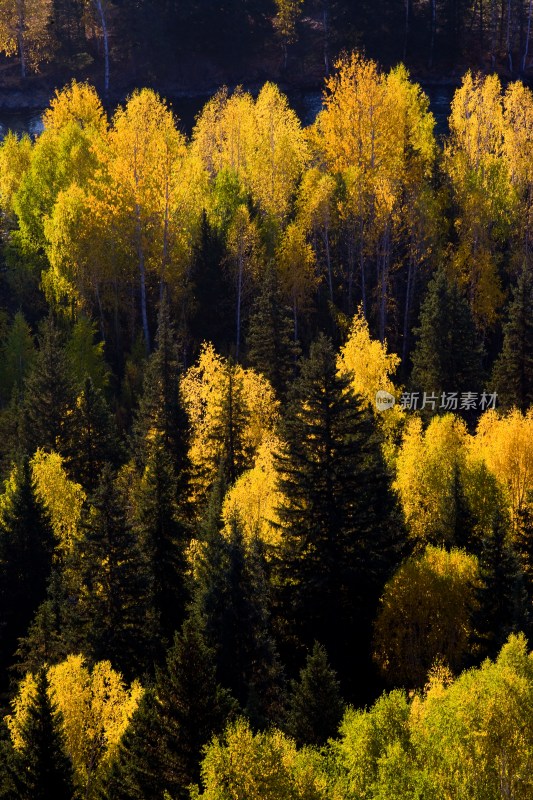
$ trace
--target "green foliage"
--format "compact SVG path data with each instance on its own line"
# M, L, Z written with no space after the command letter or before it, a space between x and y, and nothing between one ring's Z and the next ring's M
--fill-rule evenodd
M440 270L431 281L420 314L420 326L415 332L417 336L417 342L412 356L413 366L411 381L414 388L421 392L436 393L439 398L442 392L475 392L480 390L482 378L482 351L468 304L463 298L457 285L447 277L444 271Z
M481 651L490 657L495 657L511 633L528 630L531 619L531 607L528 608L528 599L522 566L511 537L511 529L509 519L503 514L496 514L490 530L486 531L482 540L479 562L482 585L479 598L480 606L476 621L476 628L481 637Z
M194 791L192 796L197 800L240 800L245 797L249 800L278 800L283 797L289 800L318 800L322 797L323 783L322 777L311 752L298 752L293 741L277 730L254 734L247 721L240 719L227 728L223 737L214 740L207 749L202 765L203 793Z
M262 373L269 381L280 397L284 397L295 370L295 364L299 349L293 338L293 324L289 310L284 304L275 267L271 263L265 270L258 295L250 317L248 337L248 359L252 367Z
M32 366L35 356L35 346L31 331L21 312L17 312L3 344L1 366L1 379L0 383L3 403L8 403L14 391L20 394L23 388L24 381Z
M158 672L155 689L145 694L119 749L118 756L104 784L101 794L102 800L160 800L166 790L174 798L187 798L187 785L199 778L198 765L201 752L213 734L221 730L228 716L236 707L228 693L217 684L212 650L207 647L195 620L191 618L186 621L167 654L166 666Z
M508 408L514 405L523 411L533 404L533 278L528 268L524 267L518 281L508 311L508 317L504 327L504 337L502 350L494 366L493 379L501 406Z
M160 631L161 643L170 642L174 632L182 624L186 602L185 577L185 549L189 538L186 524L180 515L176 497L176 476L171 455L166 448L162 436L156 435L152 442L144 472L139 480L135 481L131 495L133 535L143 551L151 576L152 594L156 618Z
M95 491L99 476L106 464L118 466L121 454L121 446L118 439L115 422L102 393L93 383L91 378L87 377L73 409L70 426L70 438L65 448L67 467L72 479L81 484L87 492Z
M255 725L264 726L270 721L279 719L281 707L282 670L274 641L270 632L270 595L263 549L259 541L255 540L249 548L245 548L241 527L236 519L231 519L231 537L226 538L215 528L210 531L195 567L196 579L194 590L194 611L198 619L203 621L207 640L215 652L218 680L228 688Z
M395 514L382 455L370 412L364 409L350 389L348 379L338 376L333 348L324 336L312 345L309 358L301 363L301 374L292 387L282 432L286 445L278 461L279 483L284 499L278 511L281 522L281 544L275 559L280 602L284 620L296 642L310 646L316 638L324 644L335 668L354 675L357 663L352 643L365 641L380 591L399 557L401 527ZM346 662L348 651L355 661Z
M65 743L61 725L61 718L49 697L46 671L42 668L37 677L35 693L27 709L25 720L20 732L21 745L16 754L16 772L17 796L22 800L73 800L73 783L72 766L65 752Z
M24 433L27 450L32 455L38 447L50 451L64 452L71 433L71 413L74 406L74 387L70 377L66 355L61 342L61 336L50 316L43 321L39 341L39 348L33 367L26 380L24 396Z
M24 460L13 468L9 479L5 484L4 492L0 497L0 604L2 665L4 669L15 651L18 638L23 636L39 604L44 598L47 580L51 569L53 546L53 535L49 519L37 496L28 461Z
M300 745L304 744L318 746L324 745L329 738L336 735L343 715L343 704L340 694L340 688L334 671L329 666L325 649L315 642L312 652L308 656L305 666L301 670L299 680L291 682L291 691L288 698L288 711L285 726L287 732Z
M139 540L135 538L127 514L125 499L118 486L112 468L108 465L102 471L95 491L83 516L79 538L75 540L66 575L68 600L64 611L65 621L64 637L72 649L83 652L94 661L108 660L129 679L142 675L145 671L152 672L155 652L156 619L153 598L153 581L150 564Z
M104 355L104 342L94 342L96 331L96 324L86 316L81 315L75 323L69 340L66 346L66 352L71 368L71 373L77 387L82 388L89 377L96 389L103 391L107 385L109 378L109 369L105 362Z

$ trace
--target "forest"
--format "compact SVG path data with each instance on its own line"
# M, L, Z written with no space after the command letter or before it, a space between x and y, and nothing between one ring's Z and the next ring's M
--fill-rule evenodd
M267 81L257 94L221 89L206 102L187 137L168 103L151 88L137 89L110 114L92 84L73 80L55 93L38 138L8 134L0 145L0 750L0 798L11 800L484 800L533 798L533 360L533 93L521 82L467 72L453 98L447 135L437 137L428 99L403 65L387 68L358 53L347 53L335 61L316 122L304 128L277 85Z
M268 80L279 80L288 85L320 87L323 76L331 73L336 54L356 48L390 68L401 60L417 74L436 80L458 81L467 68L496 71L508 78L531 76L533 55L532 36L533 5L527 0L225 0L9 0L0 0L0 82L30 91L43 85L58 86L73 78L91 81L101 89L105 97L122 98L127 91L140 85L169 86L170 91L204 92L223 84L260 85Z

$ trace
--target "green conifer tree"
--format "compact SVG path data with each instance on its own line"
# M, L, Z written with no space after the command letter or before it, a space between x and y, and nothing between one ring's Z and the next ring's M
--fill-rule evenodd
M101 800L160 800L167 793L177 800L188 798L187 785L198 781L201 750L209 741L212 735L221 731L228 716L235 711L235 703L228 693L217 684L213 653L206 645L195 618L189 618L176 636L167 656L166 666L159 671L154 689L146 693L121 743L118 754L100 793Z
M483 585L480 591L480 609L476 627L481 639L481 649L484 655L494 659L511 633L527 630L529 619L527 598L524 577L519 558L510 537L510 527L508 519L499 512L495 516L491 529L483 539L480 557L480 575Z
M12 658L19 638L24 635L40 603L45 598L46 584L51 570L53 546L53 534L49 519L36 494L28 461L24 460L13 468L10 478L6 483L4 494L0 498L0 661L3 671Z
M57 564L52 570L48 585L46 597L40 605L29 627L26 635L19 640L19 644L16 654L15 668L22 679L27 672L36 673L43 664L53 665L66 658L72 648L65 635L65 610L70 602L64 587L60 568Z
M415 332L417 340L412 357L413 366L411 380L412 387L421 392L433 393L452 392L477 392L483 388L482 351L469 305L462 296L456 284L450 281L443 270L439 270L430 283L420 311L420 326Z
M104 358L104 342L94 342L96 334L96 324L86 316L81 315L74 325L69 339L66 346L66 352L71 375L76 387L81 389L89 377L94 386L102 392L105 388L109 379L109 369Z
M311 652L308 656L298 681L292 681L285 727L288 734L294 738L299 745L323 746L330 737L336 736L343 714L344 708L340 693L340 687L335 673L329 665L326 650L316 641Z
M80 539L76 541L67 571L70 600L64 607L66 641L70 642L94 661L108 660L128 678L139 677L146 671L153 673L153 668L156 628L151 569L151 565L131 529L125 506L125 500L117 487L112 467L106 466L103 470L96 490L82 520ZM77 602L73 603L72 598L77 596Z
M206 639L215 652L218 678L223 686L228 688L255 725L263 726L278 719L281 711L281 698L283 676L275 644L270 633L270 600L264 555L261 543L257 539L246 551L241 526L234 518L231 523L231 538L227 539L215 529L209 537L198 565L193 607L197 617L204 620Z
M311 347L310 356L302 362L300 375L291 388L287 413L282 429L285 448L278 460L279 484L284 500L278 511L282 538L276 564L276 583L278 587L278 623L287 647L309 648L320 637L340 675L354 686L358 681L357 670L366 670L364 653L370 640L370 627L383 586L398 562L403 544L402 533L371 412L364 409L350 388L348 381L337 374L335 355L330 341L322 335Z
M33 367L26 380L24 402L24 432L27 451L31 456L38 447L63 453L70 438L70 424L72 417L71 412L75 404L75 394L64 349L61 343L61 337L50 316L43 323L39 340L39 348Z
M222 266L225 256L225 249L222 235L209 221L205 212L202 216L200 231L194 254L191 278L191 306L189 316L189 329L195 349L204 341L211 341L218 352L227 352L229 342L233 334L231 303L229 295L229 286L225 279Z
M149 457L143 474L132 495L133 511L133 531L147 559L152 577L153 600L163 645L170 643L173 635L183 622L187 598L185 583L186 562L185 552L189 539L188 526L181 515L176 498L176 477L172 458L165 446L162 435L156 435L151 443Z
M172 323L170 307L165 293L160 303L156 341L156 348L149 358L144 374L143 391L138 410L134 420L131 447L136 463L141 471L145 467L150 454L152 442L162 445L171 458L175 473L180 480L179 488L184 492L183 481L186 473L187 451L187 421L186 414L180 400L180 384L181 368L176 334Z
M94 386L91 378L87 377L73 409L70 430L70 438L66 447L67 465L71 478L82 485L88 493L94 492L101 472L106 464L118 466L122 455L115 422L101 391Z
M294 376L296 360L299 354L293 335L293 322L290 310L284 306L277 275L274 265L270 264L265 271L257 298L250 318L248 338L248 357L250 365L264 375L281 397L285 396L288 385Z
M36 354L34 341L29 327L22 313L18 312L14 318L2 348L0 377L1 398L4 403L9 402L15 389L19 394L22 390L25 378L32 366Z
M507 321L504 327L504 336L502 350L494 366L493 375L493 382L498 395L499 404L506 408L516 406L524 411L533 404L533 276L530 269L524 268L520 276L509 307Z
M21 731L22 746L17 753L15 770L17 789L17 797L21 800L72 800L74 794L72 765L64 750L64 738L61 726L61 718L50 699L48 691L48 681L44 667L38 674L35 696L27 709L27 715Z

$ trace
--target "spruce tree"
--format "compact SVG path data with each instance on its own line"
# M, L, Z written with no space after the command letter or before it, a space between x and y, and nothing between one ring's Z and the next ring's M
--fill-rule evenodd
M197 565L193 612L204 621L206 639L215 652L218 678L221 684L228 688L255 725L262 727L277 720L281 710L281 695L283 676L275 644L270 633L270 601L265 559L261 543L256 539L247 549L244 544L241 526L235 518L231 522L231 535L228 539L216 530L212 531Z
M414 389L423 392L440 394L444 392L478 392L482 387L483 372L482 367L482 351L469 305L463 297L457 285L448 278L443 270L439 270L430 283L420 311L420 326L415 332L417 339L412 358L413 367L411 377L411 384Z
M117 466L120 460L121 451L115 423L102 392L94 386L91 378L86 378L84 386L76 401L72 416L70 439L67 446L67 466L71 478L82 485L89 494L95 491L101 471L107 463Z
M9 402L14 390L18 393L22 390L25 378L31 368L36 355L34 341L29 327L22 313L18 312L15 316L9 331L3 344L1 356L0 387L1 398L4 403Z
M533 404L533 276L530 269L524 268L520 276L509 307L507 321L504 327L504 336L502 350L494 366L493 375L493 382L498 395L499 404L504 407L516 406L524 411Z
M515 546L521 562L527 591L530 601L530 607L532 614L531 622L533 625L533 490L529 490L526 501L517 514L516 527L514 538Z
M28 461L24 460L13 468L10 478L6 483L5 492L0 498L0 646L2 673L15 652L17 640L24 635L40 603L45 598L46 584L51 570L53 547L53 534L48 516L37 497Z
M156 627L151 570L151 565L133 533L126 511L125 500L117 487L113 470L107 465L103 470L96 490L83 516L79 538L75 543L67 571L71 601L64 606L65 628L64 637L94 661L108 660L129 679L141 676L144 671L153 672ZM77 603L72 602L72 596L77 597Z
M151 444L149 457L143 474L132 495L133 513L133 531L146 557L152 578L153 601L163 643L170 644L174 633L183 622L187 597L185 583L186 560L185 551L189 540L188 525L184 520L176 500L176 478L172 458L165 446L162 436L155 436Z
M36 673L42 664L52 665L64 660L72 650L71 643L65 635L65 611L72 601L65 590L60 570L57 565L52 571L48 586L45 600L40 604L30 625L27 634L20 639L16 654L15 666L18 673L22 678L27 672ZM80 641L76 634L76 644Z
M310 745L319 747L325 744L328 739L336 735L343 715L344 708L340 693L340 687L335 673L329 665L326 650L316 641L312 651L308 656L298 681L292 681L285 727L288 734L294 738L299 745Z
M22 744L17 754L15 771L17 788L17 797L21 800L72 800L74 792L72 766L64 750L64 738L61 726L61 718L50 699L48 689L48 682L45 669L41 669L37 676L35 696L28 706L25 720L20 733Z
M177 800L188 797L187 786L198 780L201 752L212 736L221 731L229 715L234 713L236 706L230 695L217 684L213 653L206 645L196 619L192 616L184 624L168 653L165 667L159 671L154 689L146 693L122 741L116 758L100 792L101 800L160 800L166 792Z
M166 450L172 462L176 476L180 479L180 489L184 490L182 484L187 465L187 417L180 399L180 387L181 367L179 358L177 338L171 318L169 303L165 294L160 302L156 340L156 348L149 358L145 371L143 385L143 392L134 421L131 445L132 454L139 469L144 469L150 454L151 444L154 440Z
M246 449L243 440L243 433L245 429L249 413L243 395L243 378L235 365L229 359L226 366L227 376L225 390L220 399L215 415L211 436L216 443L218 448L220 468L222 469L226 485L231 486L243 471L245 466Z
M16 769L16 752L13 746L7 725L3 719L0 719L0 796L1 800L17 800Z
M225 257L225 249L222 235L209 221L204 210L202 217L198 242L194 251L191 278L191 289L192 299L189 326L190 335L196 348L204 341L212 342L218 352L225 351L233 333L231 305L229 294L229 287L224 277L224 272L221 266Z
M275 266L271 263L265 270L260 289L250 318L248 338L248 359L251 366L263 374L273 386L279 396L284 397L288 386L294 375L298 349L293 337L293 323L290 310L285 307L281 293Z
M491 528L484 537L480 557L480 574L482 585L479 595L480 599L480 608L476 627L481 639L481 649L484 655L495 658L511 633L527 630L529 619L526 588L520 561L510 537L510 525L504 514L498 512L495 516Z
M75 394L68 363L59 332L50 316L42 324L39 340L39 349L32 368L26 380L24 399L24 435L27 452L32 455L38 447L63 453L71 436L70 426L75 400Z
M357 681L357 669L367 669L367 664L361 656L369 647L371 622L384 584L399 561L402 545L402 531L371 412L363 408L349 387L349 381L337 374L335 354L330 341L323 335L312 345L309 358L302 362L300 375L291 388L287 413L281 430L286 447L278 459L279 484L284 500L278 511L281 527L282 541L276 562L276 582L278 586L278 624L288 649L311 647L316 638L322 641L341 677L349 677L353 686Z

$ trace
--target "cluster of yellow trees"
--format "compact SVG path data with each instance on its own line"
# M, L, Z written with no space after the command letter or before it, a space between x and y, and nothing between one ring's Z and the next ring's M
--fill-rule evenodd
M81 306L101 317L130 310L132 287L138 294L145 343L150 346L149 311L164 284L185 300L190 289L190 270L204 212L225 240L225 270L234 288L236 311L236 350L239 354L244 303L269 261L275 261L286 301L294 310L295 325L312 304L317 288L352 314L359 300L365 313L374 315L381 341L392 326L407 347L417 274L424 266L443 262L466 291L480 329L493 327L503 301L502 278L512 276L530 256L532 94L520 83L510 84L504 93L497 77L466 76L452 103L450 134L442 155L438 149L427 98L401 65L385 74L372 62L355 55L342 59L324 94L324 107L314 124L305 130L276 86L266 83L256 99L243 90L219 92L200 112L190 142L181 133L169 106L152 90L136 91L109 121L93 88L76 82L57 94L44 116L44 133L34 142L9 135L0 148L0 200L20 252L43 270L43 283L49 301L68 310ZM442 214L449 208L454 231L449 231ZM442 188L436 188L436 169L443 175Z
M277 800L281 797L309 800L371 798L375 800L401 800L417 797L439 800L443 798L466 797L476 800L510 797L527 800L533 789L531 772L533 676L533 656L528 654L524 637L512 637L495 662L487 661L479 669L466 672L454 681L445 668L433 669L425 689L408 699L401 690L385 694L368 710L348 709L341 724L338 738L330 741L321 752L310 747L298 749L293 740L278 731L254 734L246 722L240 721L230 726L223 737L214 741L207 749L202 768L204 791L192 796L206 800Z

